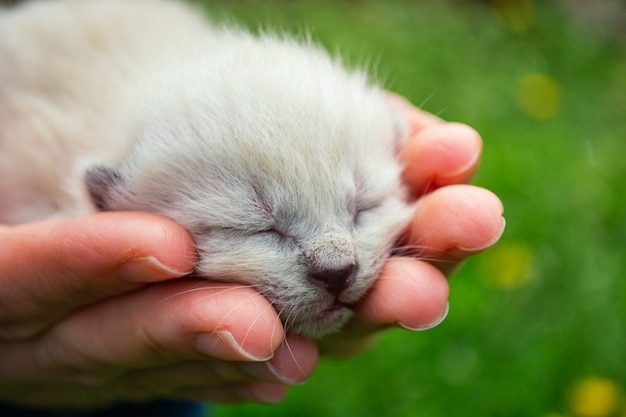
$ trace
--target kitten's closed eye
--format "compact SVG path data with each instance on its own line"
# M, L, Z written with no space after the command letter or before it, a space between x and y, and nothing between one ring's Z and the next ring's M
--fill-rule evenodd
M274 227L272 227L272 228L264 230L264 232L273 236L277 238L282 241L292 239L286 232L282 231L281 230Z
M381 202L376 202L374 203L370 203L357 207L356 211L354 214L354 224L357 226L361 224L364 220L364 219L373 214L373 212L381 208L382 204Z

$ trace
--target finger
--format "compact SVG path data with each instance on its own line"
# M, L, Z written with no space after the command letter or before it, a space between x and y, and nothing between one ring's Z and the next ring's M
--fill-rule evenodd
M415 195L423 195L428 191L452 184L468 182L475 172L478 166L482 149L482 141L477 132L467 125L456 123L442 123L424 127L412 136L404 145L399 157L404 166L403 177L405 181L411 188Z
M396 325L413 330L423 330L432 328L441 322L447 313L447 303L449 292L449 286L445 276L431 265L413 258L395 257L388 260L384 266L374 286L357 310L358 317L363 323Z
M180 397L195 400L206 401L214 403L222 404L231 403L256 402L264 404L274 404L283 401L287 395L288 387L284 385L261 382L253 382L249 383L237 383L186 390L180 393Z
M145 384L146 380L138 378L140 385L131 385L129 380L124 380L122 384L117 381L105 385L89 386L80 386L59 384L26 388L28 395L24 395L24 386L19 394L8 395L4 392L0 393L0 399L4 399L14 404L21 404L27 407L56 408L85 408L89 410L117 404L121 402L142 402L158 399L184 400L208 402L219 404L230 403L253 402L268 404L280 402L285 398L288 388L284 385L255 381L211 383L206 381L195 386L188 383L182 385L177 389L172 387L167 380L159 378L152 380L152 384ZM198 363L189 363L185 370L193 375L193 366L197 367Z
M415 214L401 243L405 253L430 262L449 275L466 258L487 249L496 243L504 231L505 224L502 204L498 197L486 189L468 185L455 185L442 188L423 197L416 210Z
M404 179L416 195L424 195L427 191L447 185L465 182L469 181L477 168L482 150L482 139L475 130L464 124L446 122L435 116L416 107L403 97L393 93L388 93L389 105L400 114L405 114L409 124L410 136L404 144L399 156L405 168L403 173Z
M162 379L153 380L155 389L149 391L137 390L137 386L127 384L120 394L121 398L128 397L127 391L131 393L132 397L127 399L133 401L139 401L154 398L168 398L180 400L186 400L208 402L222 404L230 404L246 402L254 402L264 404L274 404L284 400L287 394L288 386L280 384L260 381L243 380L230 382L226 381L218 382L211 382L205 378L205 381L197 379L195 384L185 383L177 390L165 390L157 385ZM150 395L142 395L141 392L150 392ZM190 368L184 371L193 372ZM141 379L142 383L148 380Z
M280 383L261 381L256 380L241 369L242 362L233 362L212 360L203 362L198 361L186 362L167 367L159 368L147 371L139 371L129 375L125 375L121 380L99 387L85 387L89 391L103 391L116 394L112 398L134 401L143 401L155 398L167 398L179 400L208 401L215 403L227 403L254 402L270 404L284 400L287 390L287 386Z
M172 397L186 399L226 402L254 401L264 403L272 403L282 400L286 392L286 385L300 385L313 373L317 365L318 357L316 344L309 340L298 336L288 335L275 352L271 360L258 363L220 360L188 361L151 369L130 371L113 384L122 398L128 390L144 397Z
M322 342L321 350L324 354L339 355L351 355L372 343L375 333L386 327L397 326L411 330L426 330L439 324L446 317L448 306L449 285L444 275L430 264L413 258L395 257L389 259L384 266L372 289L357 307L355 317L341 333L330 337Z
M318 362L318 356L317 345L308 339L294 335L289 334L275 352L273 358L267 362L259 363L241 363L240 366L247 374L258 380L267 382L278 383L286 385L298 385L303 383L315 370Z
M0 374L18 378L35 380L52 376L55 380L100 383L115 379L130 369L148 368L188 359L219 359L239 361L263 361L270 358L283 339L282 327L275 311L266 299L249 287L234 284L214 283L203 280L184 279L158 284L78 310L37 338L25 341L0 344Z
M3 243L0 253L0 308L0 340L31 336L76 307L117 294L127 292L148 283L184 276L192 270L196 257L192 239L187 231L169 219L146 213L101 213L68 220L59 220L28 224L0 229L0 239Z
M256 381L287 385L298 385L303 383L315 370L318 360L317 345L311 341L298 336L288 335L283 342L276 350L271 360L260 362L250 362L219 360L187 361L155 368L134 370L122 376L123 383L127 388L164 395L176 388L182 389L203 387L234 382L252 382Z

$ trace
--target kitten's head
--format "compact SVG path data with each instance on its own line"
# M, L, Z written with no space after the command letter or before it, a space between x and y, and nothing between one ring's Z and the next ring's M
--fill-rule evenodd
M265 47L266 56L257 57L252 69L227 61L221 71L209 63L210 70L168 75L163 82L169 90L150 101L136 122L134 150L117 166L95 166L86 173L87 186L93 202L102 210L142 210L160 213L180 223L194 235L200 257L196 273L208 279L254 285L273 304L288 330L315 337L337 330L351 316L350 306L358 301L371 286L396 239L407 224L412 211L400 179L401 168L395 155L401 130L379 89L369 87L362 75L348 74L322 52L277 42ZM247 62L256 59L252 50L246 57Z

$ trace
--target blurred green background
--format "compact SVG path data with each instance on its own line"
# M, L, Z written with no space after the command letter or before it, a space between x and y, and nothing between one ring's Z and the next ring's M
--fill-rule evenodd
M443 325L423 333L388 331L377 346L360 356L344 361L326 360L305 385L292 388L285 403L271 406L249 405L217 407L216 416L431 416L436 417L500 416L583 417L626 416L626 185L626 4L622 1L545 1L519 0L481 1L323 1L210 1L206 8L221 19L238 21L255 28L262 25L297 33L308 31L332 51L339 51L351 64L368 63L389 89L397 91L425 109L444 118L468 123L482 134L486 148L475 183L492 190L504 200L507 229L500 243L492 250L469 261L451 281L450 313Z

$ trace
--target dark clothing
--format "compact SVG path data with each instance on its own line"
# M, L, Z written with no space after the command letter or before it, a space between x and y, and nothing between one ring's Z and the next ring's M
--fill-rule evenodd
M83 411L45 410L22 408L4 404L0 404L0 416L3 417L201 417L206 416L206 409L202 404L190 402L159 400L147 403L130 403L117 405L109 408L90 411Z

